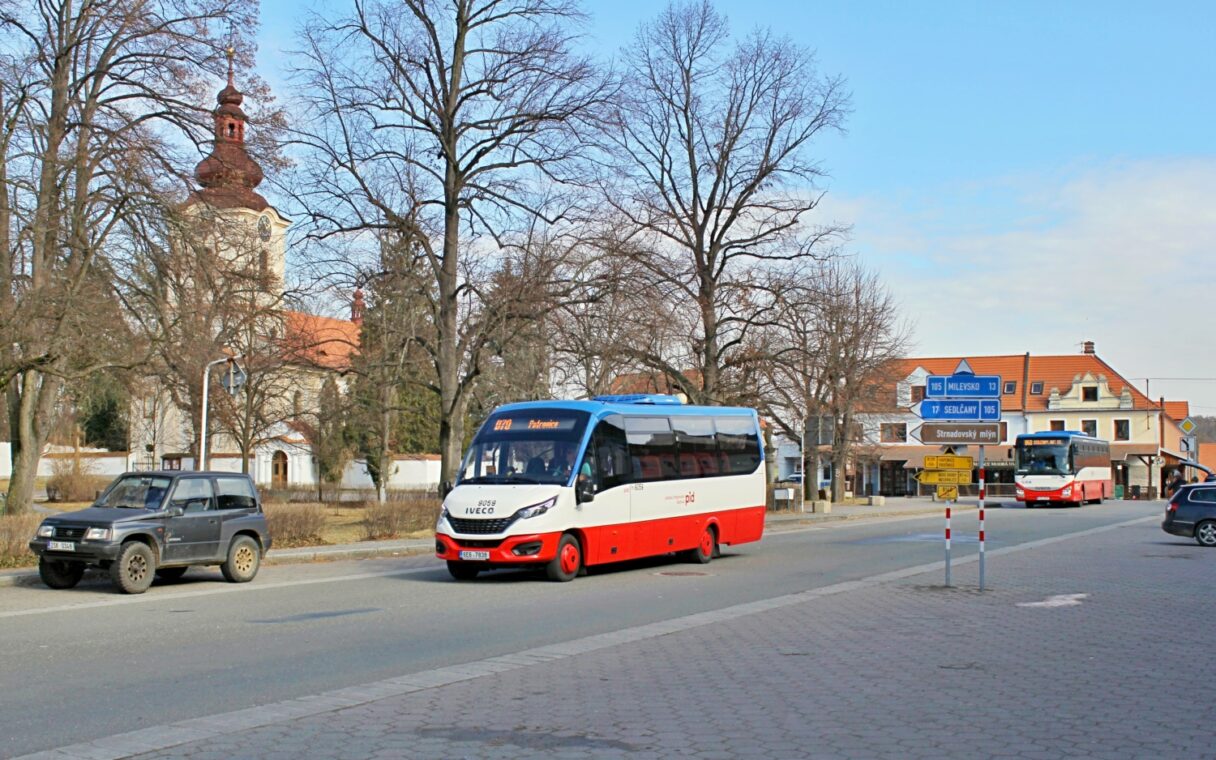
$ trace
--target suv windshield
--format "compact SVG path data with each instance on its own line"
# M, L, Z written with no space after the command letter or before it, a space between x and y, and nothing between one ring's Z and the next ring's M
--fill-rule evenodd
M537 409L494 414L482 426L466 454L458 480L458 484L519 483L567 483L571 476L587 424L588 414L582 411Z
M126 508L159 510L171 483L171 478L160 476L150 476L128 475L115 480L98 499L93 506L111 508Z

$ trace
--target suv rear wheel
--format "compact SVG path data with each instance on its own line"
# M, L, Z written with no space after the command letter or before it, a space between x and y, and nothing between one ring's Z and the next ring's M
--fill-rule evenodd
M235 583L243 583L252 580L256 575L260 566L260 549L257 543L247 535L237 536L230 546L226 560L221 566L222 573L227 581Z
M1195 539L1201 546L1208 547L1216 547L1216 521L1208 520L1200 523L1196 526L1194 534Z
M83 576L85 568L84 563L71 561L50 559L43 557L39 561L39 574L43 582L51 589L68 589L77 585Z
M122 548L117 559L111 564L109 569L112 582L119 591L129 594L139 594L145 592L151 585L156 569L155 555L149 546L139 541L128 541Z

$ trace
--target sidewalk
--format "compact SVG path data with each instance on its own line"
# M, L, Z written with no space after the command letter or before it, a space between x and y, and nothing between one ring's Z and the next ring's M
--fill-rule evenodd
M829 514L772 510L766 516L766 529L775 531L786 530L821 522L884 518L895 518L942 513L945 505L923 498L888 498L885 506L847 505L833 505ZM428 538L358 542L347 544L277 549L272 548L262 561L267 564L280 564L357 559L380 557L425 555L434 552L434 539ZM40 583L36 569L0 570L0 587L24 585L36 585ZM954 506L956 511L974 510L976 504L964 502Z

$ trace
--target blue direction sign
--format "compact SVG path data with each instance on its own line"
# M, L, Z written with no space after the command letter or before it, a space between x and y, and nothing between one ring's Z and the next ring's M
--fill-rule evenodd
M926 398L1000 399L1001 395L1001 376L991 375L956 374L948 376L940 375L931 375L926 378L925 394Z
M939 421L995 422L1001 420L1001 404L998 399L926 399L921 401L915 413L924 420Z

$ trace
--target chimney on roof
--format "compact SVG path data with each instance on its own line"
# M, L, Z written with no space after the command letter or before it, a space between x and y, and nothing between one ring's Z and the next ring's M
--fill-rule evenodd
M1085 341L1083 344L1083 354L1095 354L1095 345L1094 341Z
M363 293L362 289L357 287L355 290L351 307L351 322L357 325L361 325L363 320L365 306Z

